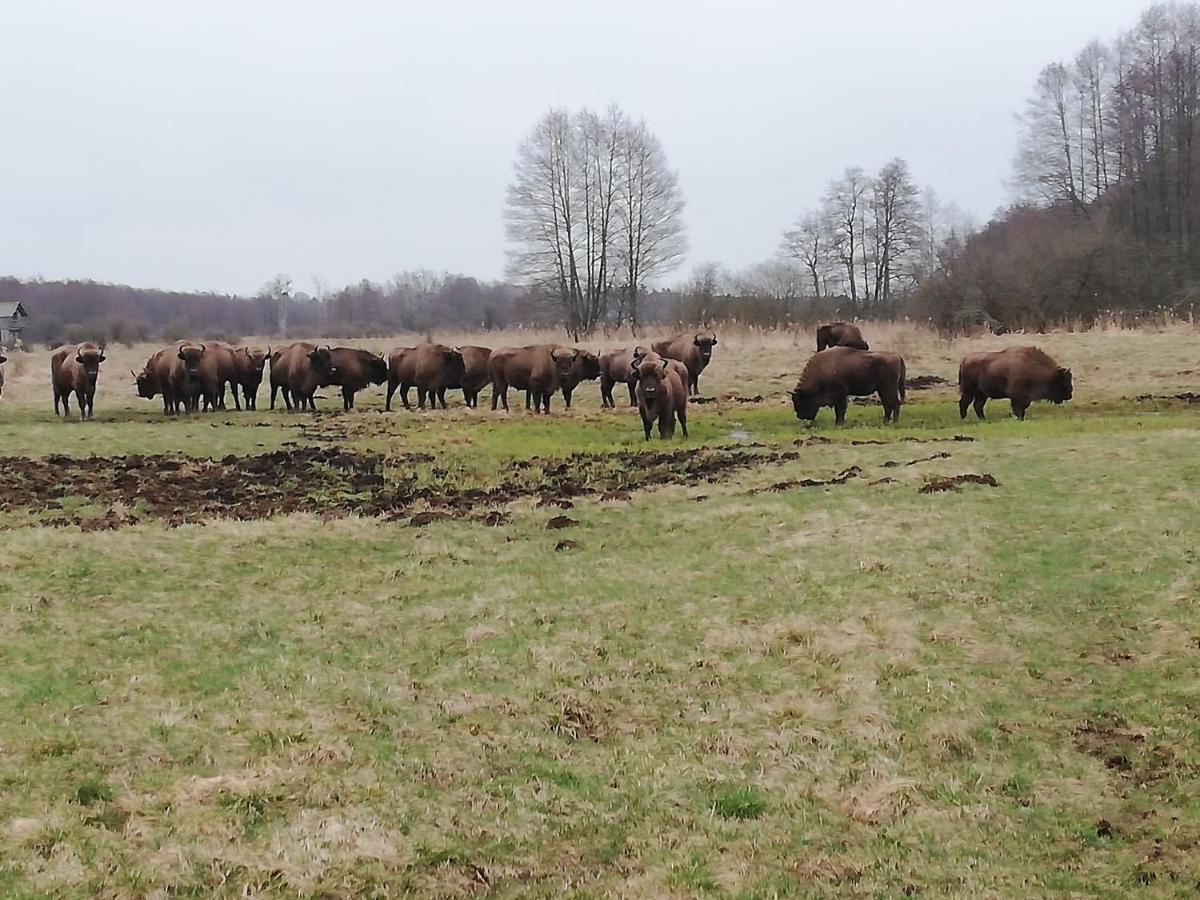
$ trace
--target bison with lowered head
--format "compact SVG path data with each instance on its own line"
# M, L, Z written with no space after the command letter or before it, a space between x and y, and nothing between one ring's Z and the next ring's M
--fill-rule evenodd
M651 347L652 351L665 358L678 360L685 365L688 371L688 380L686 386L691 394L698 394L698 379L711 360L712 349L718 342L715 333L706 328L696 332L654 342Z
M340 347L331 349L330 358L332 366L329 384L341 387L343 398L343 409L347 411L354 408L354 396L357 391L364 389L371 384L380 385L388 380L388 362L380 356L369 351L354 348Z
M684 437L688 437L687 422L687 404L688 396L685 384L688 369L676 360L667 360L652 351L638 357L631 368L635 381L635 393L646 440L650 439L652 425L657 421L660 438L665 439L673 437L677 419Z
M833 347L815 354L808 362L791 396L797 418L812 422L822 406L833 407L836 424L844 424L849 397L878 394L884 409L885 422L898 422L901 404L905 401L905 366L902 356L890 353L863 351L842 347Z
M163 410L165 415L175 415L178 409L170 383L172 360L176 359L176 352L183 342L174 346L162 349L151 355L140 373L130 371L136 382L138 395L147 400L161 394L163 399Z
M1031 347L1011 347L1001 351L972 354L961 360L959 372L960 400L960 418L966 419L968 407L973 403L978 419L984 419L984 407L988 399L1010 398L1013 416L1023 421L1027 407L1036 400L1048 400L1058 405L1073 398L1072 374L1070 369L1059 367L1051 357L1038 348Z
M427 397L430 405L435 410L440 399L442 407L446 409L445 390L461 385L465 372L464 354L457 348L435 343L426 343L412 348L399 348L391 353L388 361L387 388L385 409L390 411L392 398L398 387L405 410L411 408L407 393L412 386L417 386L418 407L424 410Z
M51 358L51 372L55 414L59 415L59 405L61 400L63 415L69 415L69 397L74 392L82 419L94 416L94 400L100 364L105 361L104 349L91 342L85 342L77 345L64 345L54 351Z
M507 393L509 386L526 392L526 407L535 411L549 413L551 396L556 392L565 380L569 379L579 351L569 347L550 345L537 345L493 351L489 363L492 379L492 409L496 410L499 403L508 411Z
M819 352L830 347L842 346L866 351L870 349L868 344L864 339L860 329L854 324L843 322L835 322L821 325L817 329L817 351Z
M315 410L314 395L317 389L333 383L337 373L332 354L332 348L327 345L318 346L308 342L297 342L275 350L271 357L271 409L275 407L277 391L281 391L288 411Z

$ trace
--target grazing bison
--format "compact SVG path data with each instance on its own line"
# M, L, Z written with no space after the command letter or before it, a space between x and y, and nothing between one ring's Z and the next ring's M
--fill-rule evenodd
M623 349L606 351L600 355L599 359L602 406L606 408L614 408L613 388L616 384L623 383L627 385L631 406L637 406L635 393L636 379L633 373L633 353Z
M841 346L865 351L870 349L860 330L856 325L844 322L835 322L821 325L817 329L817 352L821 351L831 347Z
M54 351L51 358L51 371L55 413L59 415L59 405L61 400L63 416L69 415L69 398L71 393L75 394L81 418L91 418L94 414L94 399L100 364L105 361L104 349L91 342L86 342L76 345L64 345Z
M329 383L341 387L343 398L343 409L349 410L354 408L354 396L357 391L364 389L370 384L381 385L388 380L389 367L387 361L380 356L365 350L342 347L331 349L331 360L334 373Z
M492 379L492 410L502 401L505 411L509 410L507 391L509 387L526 391L526 408L549 413L551 396L558 390L564 380L571 377L572 368L580 351L567 347L551 345L537 345L520 348L510 348L494 351L489 362Z
M633 367L636 380L635 393L644 431L645 439L649 440L653 423L657 421L660 438L667 439L673 437L677 418L685 439L688 435L686 418L688 396L685 382L688 372L678 361L666 359L652 352L639 357Z
M716 334L706 328L698 332L685 334L677 337L653 342L651 350L664 358L678 360L686 366L689 374L687 388L691 394L698 394L698 378L710 362L713 348L718 342Z
M424 410L427 397L430 405L435 410L440 399L442 407L446 408L445 391L462 383L465 372L464 354L457 348L441 344L426 343L412 348L400 348L389 354L387 378L388 385L384 409L390 411L392 398L398 387L405 410L411 408L407 393L412 386L417 386L418 407Z
M238 391L240 386L247 411L255 410L258 392L266 364L272 354L269 346L265 351L257 347L242 346L234 349L234 359L238 379L233 389L236 404Z
M492 352L490 348L475 346L464 346L459 348L463 358L464 366L464 373L460 385L463 391L466 406L470 408L478 408L478 393L491 381L489 362Z
M275 409L277 391L282 391L288 411L315 410L314 394L317 389L332 383L337 373L332 358L332 348L327 345L319 346L306 342L297 342L274 351L271 357L271 395L270 408Z
M968 407L973 403L978 419L984 419L984 407L988 399L1010 399L1013 416L1023 421L1027 407L1036 400L1048 400L1058 405L1073 398L1072 375L1070 369L1059 367L1052 358L1037 347L1011 347L1001 351L972 354L961 360L959 372L960 400L960 417L966 419Z
M820 407L829 406L834 409L836 424L844 424L849 397L878 393L885 412L885 422L898 422L901 404L905 401L905 365L902 357L891 353L862 351L844 347L833 347L815 354L808 362L791 396L797 419L814 421Z
M7 362L7 358L0 352L0 396L2 396L4 383L4 371L2 367L3 363Z

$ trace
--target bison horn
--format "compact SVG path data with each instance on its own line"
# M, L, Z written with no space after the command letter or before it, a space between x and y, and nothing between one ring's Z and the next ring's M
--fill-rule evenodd
M137 375L134 371L134 370L131 369L131 374L135 379L136 380L138 376Z
M201 354L204 354L206 351L206 343L202 343L199 345Z

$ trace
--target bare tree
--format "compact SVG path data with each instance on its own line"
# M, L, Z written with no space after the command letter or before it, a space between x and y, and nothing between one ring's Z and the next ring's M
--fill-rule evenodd
M820 211L808 210L799 217L792 228L784 232L781 250L785 256L799 261L806 271L811 282L813 299L820 299L828 276L828 269L834 254L832 227Z
M831 243L834 254L844 270L851 303L851 313L856 316L860 310L857 270L860 255L865 261L866 227L865 222L866 200L868 181L862 169L858 167L848 167L842 177L833 181L828 185L824 200L824 217L831 227ZM869 291L869 283L863 281L864 291ZM869 302L869 293L864 299Z
M915 279L916 255L922 241L923 226L918 192L905 161L897 156L883 167L872 184L870 203L872 213L871 236L873 245L874 277L874 296L878 305L886 312L892 301L894 287L899 280L904 279L911 285Z
M588 333L607 315L615 279L620 278L622 312L636 328L638 293L647 280L673 269L687 250L681 215L683 204L675 175L667 166L660 144L641 122L635 125L614 105L603 117L585 109L572 116L562 109L548 112L518 149L514 181L509 187L505 212L507 237L511 243L509 273L559 301L563 310L565 328L575 337Z

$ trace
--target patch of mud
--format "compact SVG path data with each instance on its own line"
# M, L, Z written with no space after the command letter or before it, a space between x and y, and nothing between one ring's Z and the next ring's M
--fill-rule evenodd
M945 452L941 452L929 456L911 460L903 463L893 460L885 461L881 466L885 468L894 468L902 466L906 467L915 465L926 462L950 458L951 454Z
M885 445L896 443L934 443L953 442L957 443L970 442L975 442L976 438L965 435L955 435L950 437L920 438L912 436L908 436L890 440L871 439L867 440L852 440L848 443L852 446Z
M1134 402L1167 401L1183 401L1189 403L1195 403L1200 402L1200 394L1192 392L1184 392L1173 395L1161 395L1145 394L1137 396L1133 398Z
M776 465L798 459L799 451L774 451L757 444L734 447L698 448L604 454L579 453L563 458L532 458L513 461L497 483L486 487L465 487L423 480L421 466L434 458L426 454L400 454L388 457L325 446L287 449L251 456L227 456L219 460L167 455L75 458L61 455L42 458L0 457L0 512L28 511L47 524L107 531L150 519L175 526L222 518L253 520L303 511L328 518L350 515L377 516L421 526L449 517L473 519L491 525L504 524L508 516L499 507L520 500L536 500L539 506L569 509L578 496L627 501L632 492L660 486L710 484L748 467ZM76 504L86 511L66 512Z
M805 488L821 486L842 485L862 474L861 468L857 466L852 466L827 479L817 479L809 478L779 482L761 490L751 492L751 493L784 492L798 488Z
M907 390L923 390L938 386L947 385L951 383L946 379L942 377L934 375L920 375L906 379L905 386Z
M999 483L994 476L987 474L967 473L948 477L940 477L932 476L927 479L925 484L918 491L923 494L952 491L956 492L960 490L960 485L970 483L994 487L998 487Z

